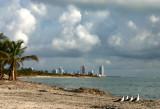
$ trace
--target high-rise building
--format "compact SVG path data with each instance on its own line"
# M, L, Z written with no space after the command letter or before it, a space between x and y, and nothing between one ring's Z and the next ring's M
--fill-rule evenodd
M63 70L62 67L59 67L59 74L63 74Z
M58 73L57 69L53 69L53 74L57 74Z
M99 68L99 74L100 76L104 76L104 68L102 64Z
M80 69L80 74L85 74L85 66L81 66Z
M93 74L93 70L91 70L92 75Z

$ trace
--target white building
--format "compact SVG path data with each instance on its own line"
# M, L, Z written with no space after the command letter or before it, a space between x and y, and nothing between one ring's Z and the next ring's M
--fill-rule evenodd
M85 74L85 66L81 66L80 69L80 74Z
M100 76L104 76L104 68L102 64L99 68L99 74Z
M59 67L59 74L63 74L64 71L63 71L62 67Z
M53 74L57 74L58 72L57 68L56 70L55 68L53 71Z
M93 74L93 70L91 70L92 75Z

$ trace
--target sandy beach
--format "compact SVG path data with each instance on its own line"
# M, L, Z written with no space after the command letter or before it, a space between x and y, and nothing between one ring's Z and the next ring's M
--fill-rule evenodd
M104 93L104 92L97 89L81 88L82 89L70 90L65 90L65 89L54 86L49 86L34 82L13 81L4 80L0 80L0 108L3 109L160 109L160 101L158 100L148 100L140 99L140 101L136 102L113 102L120 97L113 96L109 94Z

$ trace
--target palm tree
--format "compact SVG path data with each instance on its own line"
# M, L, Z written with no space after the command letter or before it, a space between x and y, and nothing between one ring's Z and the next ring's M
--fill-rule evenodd
M3 51L0 51L0 55L1 53L0 58L0 79L3 79L4 74L3 71L4 67L8 61L9 59L9 54Z
M0 33L0 79L2 79L4 74L3 75L3 70L6 63L9 59L9 54L5 52L6 46L5 47L5 42L7 39L7 37L2 34L4 33Z
M25 49L28 47L22 47L22 44L25 43L21 40L17 40L19 41L8 41L7 44L8 48L7 51L10 56L9 63L10 67L9 68L9 80L17 80L17 67L19 67L21 63L23 66L23 61L28 60L34 60L38 62L38 58L34 55L28 56L22 56L25 51Z

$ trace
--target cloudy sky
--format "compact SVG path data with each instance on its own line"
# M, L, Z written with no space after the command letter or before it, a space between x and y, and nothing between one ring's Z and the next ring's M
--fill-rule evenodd
M0 0L0 32L2 32L12 40L24 39L25 43L24 45L28 47L25 55L36 55L40 58L40 63L32 62L26 62L25 67L32 67L35 69L52 71L55 68L62 67L65 71L72 72L79 70L81 65L86 65L87 71L92 70L97 74L99 65L104 65L106 75L139 77L143 76L148 77L160 77L160 4L160 0Z

